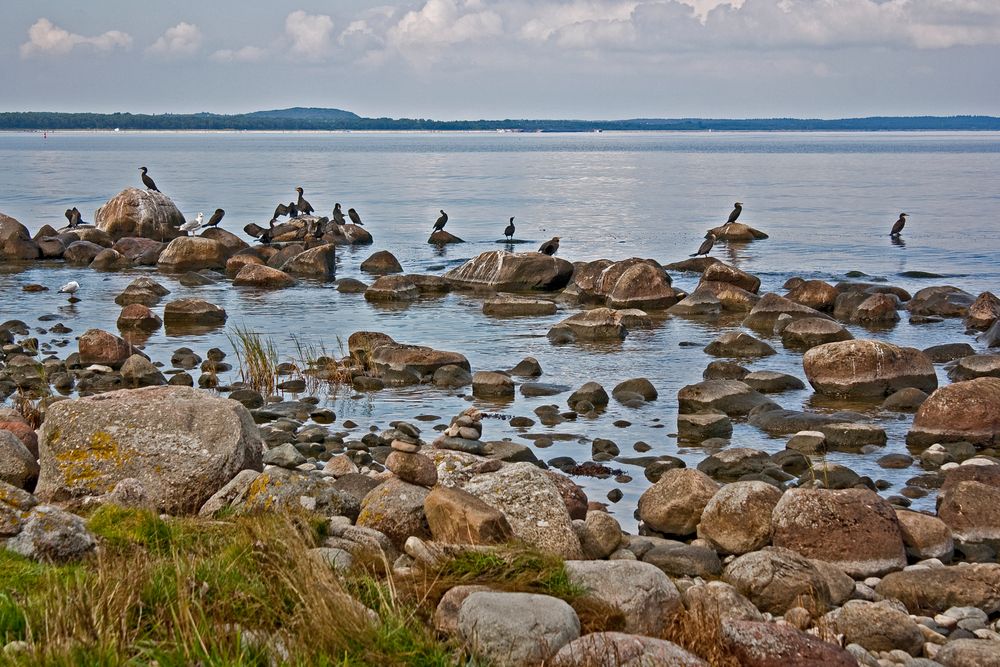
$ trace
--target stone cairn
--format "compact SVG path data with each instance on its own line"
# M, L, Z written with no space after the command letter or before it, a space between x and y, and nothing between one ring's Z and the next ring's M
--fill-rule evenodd
M481 441L482 433L482 413L474 408L469 408L453 419L451 425L445 430L443 434L434 441L433 446L438 449L448 449L478 455L482 455L484 445Z
M418 429L414 426L405 422L400 422L394 425L395 432L390 445L392 450L385 462L385 467L403 481L412 484L429 488L434 486L438 480L437 470L432 460L419 453L421 448Z

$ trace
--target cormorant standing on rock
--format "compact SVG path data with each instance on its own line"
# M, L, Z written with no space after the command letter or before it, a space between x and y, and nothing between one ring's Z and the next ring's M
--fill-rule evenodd
M258 240L264 244L267 245L271 243L274 231L275 220L273 218L269 223L269 229L265 230L261 235Z
M741 202L736 202L734 205L734 209L729 216L726 225L734 223L739 217L742 211L742 206L743 206Z
M347 224L343 214L340 203L335 203L335 206L333 210L332 217L334 223L338 225L342 225Z
M294 201L287 205L281 204L278 205L275 210L271 222L275 222L277 218L283 215L287 215L291 218L296 218L298 215L297 207Z
M141 180L148 190L156 191L159 192L159 191L152 178L148 176L147 172L147 168L144 166L139 168L141 175Z
M321 239L325 232L325 227L329 221L329 218L324 216L318 219L315 223L315 227L312 235L314 239Z
M440 210L441 215L436 221L433 228L433 231L442 231L446 224L448 220L448 215L442 210Z
M508 241L513 240L513 236L515 232L514 217L515 216L511 216L509 222L504 231L505 236Z
M295 189L298 194L298 198L296 203L296 207L299 213L304 215L308 215L314 212L314 209L310 203L303 198L304 191L302 187L298 187Z
M555 255L559 247L560 237L553 237L552 239L542 244L539 250L540 253L551 256Z
M348 213L349 218L351 219L352 223L359 226L363 226L360 216L354 208L349 208Z
M714 245L716 238L715 234L710 233L706 239L701 245L696 253L692 254L691 257L695 257L701 255L705 255L707 256L712 249Z
M72 209L68 209L64 212L69 224L69 228L75 228L84 222L82 220L81 214L77 208L73 207Z
M225 214L224 210L218 207L204 227L214 227L219 225Z
M901 213L897 221L896 221L891 229L890 236L899 236L905 225L908 214L904 213Z

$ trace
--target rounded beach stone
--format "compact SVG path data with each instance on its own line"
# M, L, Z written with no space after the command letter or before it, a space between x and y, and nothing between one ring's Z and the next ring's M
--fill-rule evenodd
M704 508L719 489L719 485L705 474L697 470L683 468L670 470L663 474L657 482L643 493L638 502L639 518L652 529L664 534L683 536L690 535L695 532Z
M721 553L740 555L764 547L771 539L771 513L783 494L774 486L765 482L748 481L731 483L719 489L705 507L697 531L698 535Z
M937 386L937 377L932 362L917 349L901 347L875 340L850 340L822 345L808 350L803 357L803 365L807 378L817 392L834 397L849 398L880 398L906 387L915 387L924 391L934 390Z
M547 660L580 635L580 622L574 610L564 601L550 596L526 593L488 592L473 592L463 602L458 615L459 638L470 647L473 653L491 663L514 665L536 664Z

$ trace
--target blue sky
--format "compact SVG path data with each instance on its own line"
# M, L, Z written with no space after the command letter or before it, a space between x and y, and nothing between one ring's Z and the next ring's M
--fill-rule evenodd
M267 3L215 0L148 3L131 0L4 0L0 32L0 110L183 112L208 111L226 113L292 106L332 106L371 116L458 118L546 117L551 118L840 116L947 114L1000 114L1000 86L995 72L1000 59L1000 0L434 0L367 2L360 0L273 0Z

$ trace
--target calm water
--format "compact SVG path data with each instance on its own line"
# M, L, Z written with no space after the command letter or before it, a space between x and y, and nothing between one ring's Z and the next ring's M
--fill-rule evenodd
M992 133L811 134L757 133L529 135L507 134L85 134L0 134L0 210L35 230L43 224L64 226L63 209L76 205L90 221L95 208L126 186L139 185L137 166L146 165L159 186L189 218L222 206L228 212L222 226L241 235L244 224L266 222L276 203L293 199L298 184L318 211L328 214L335 201L357 208L375 239L375 246L342 251L338 277L360 277L358 264L374 250L392 250L408 272L438 273L496 245L509 216L516 215L517 237L539 242L557 234L563 238L560 255L571 260L641 256L671 263L695 251L707 227L724 222L734 200L745 202L743 221L767 231L771 239L738 247L717 246L715 255L763 278L762 291L776 291L792 275L836 281L855 269L914 291L930 284L952 284L975 293L1000 288L1000 234L995 213L1000 203L1000 135ZM480 300L460 295L423 300L405 309L382 309L327 285L305 284L275 293L238 289L225 284L186 289L169 277L156 277L178 297L196 295L226 307L230 325L245 325L273 337L284 357L294 354L293 338L332 350L353 331L379 329L404 342L463 352L476 370L507 369L527 354L540 359L545 381L576 386L593 379L609 388L626 377L649 376L661 399L639 410L612 404L600 418L519 432L498 421L488 421L485 436L531 443L525 435L558 433L569 438L536 452L543 459L565 455L587 461L593 437L610 437L630 456L635 441L649 442L653 454L679 455L693 465L706 455L698 449L678 449L674 437L677 389L698 380L710 358L701 350L721 329L672 318L615 346L551 346L544 336L550 325L573 312L564 308L554 317L497 320L482 316ZM141 271L109 275L52 264L25 265L0 272L0 319L20 318L33 325L43 314L56 313L76 334L94 326L112 330L119 310L112 298ZM430 413L446 419L470 404L462 394L422 388L330 399L340 421L349 417L365 425ZM890 494L920 470L883 471L873 462L884 453L902 452L909 419L867 407L872 419L889 430L889 446L874 455L833 454L829 458L895 484ZM916 347L971 339L958 321L915 328L904 322L876 337ZM213 346L231 349L225 330L200 336L168 337L161 329L147 342L146 353L167 362L171 351L185 344L201 353ZM448 229L468 242L439 251L425 242L440 207L449 213ZM81 282L83 302L71 307L56 293L23 294L19 287L34 281L55 288L72 278ZM614 510L627 526L646 481L640 468L619 465L635 478ZM777 452L785 443L738 423L731 443ZM773 341L780 354L749 364L752 369L780 370L803 377L800 355L786 353ZM565 404L566 394L480 407L523 416L544 403ZM892 245L886 233L901 210L910 214L902 245ZM810 390L774 396L786 408L812 407ZM613 480L578 479L596 500L617 485ZM939 273L946 278L910 280L898 274L915 270ZM698 276L674 274L675 284L690 290ZM619 418L633 423L625 429L612 426ZM873 334L852 326L857 338Z

